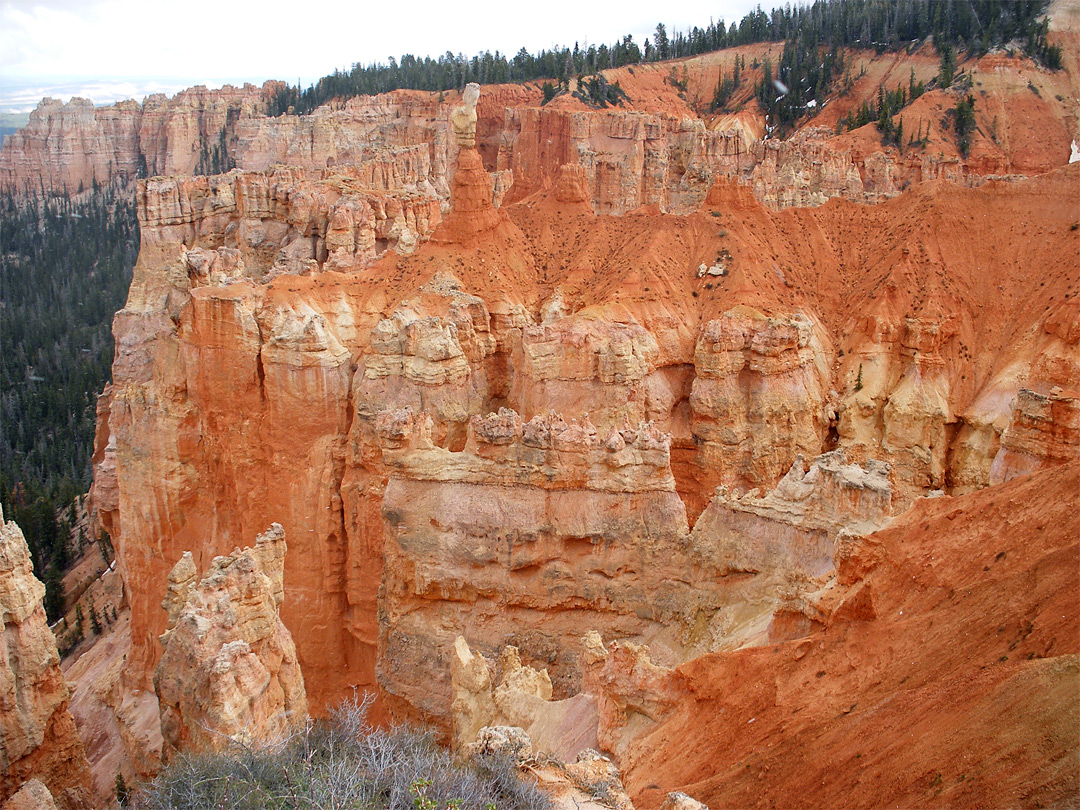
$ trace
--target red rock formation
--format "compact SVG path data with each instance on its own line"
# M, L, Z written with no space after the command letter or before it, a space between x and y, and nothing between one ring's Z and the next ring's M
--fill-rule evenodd
M227 750L231 744L262 744L279 740L307 723L307 699L293 641L278 613L284 599L283 576L286 549L283 529L276 524L257 538L256 545L213 560L208 571L200 580L190 553L185 553L170 573L166 597L162 604L168 615L168 627L162 638L163 653L153 679L159 702L165 757L180 750Z
M42 189L75 192L81 188L90 189L94 182L106 184L115 177L134 178L138 170L140 150L138 140L141 109L137 102L124 102L98 111L88 99L73 98L67 105L46 97L32 113L27 126L5 139L0 155L0 188L35 191Z
M131 684L148 687L165 621L158 608L169 569L185 548L199 549L202 566L276 518L292 538L282 619L292 632L315 710L357 685L374 688L377 658L385 688L433 717L446 717L450 696L446 655L459 632L484 653L515 642L528 662L549 663L557 695L568 694L577 677L575 604L607 612L603 632L648 641L662 623L690 635L658 645L654 654L670 665L709 647L749 619L725 610L739 595L728 581L700 603L705 630L694 631L699 602L644 596L661 578L678 579L683 506L693 519L708 505L715 483L771 488L801 455L810 458L837 443L854 459L892 462L898 502L956 482L985 486L1011 400L1028 378L1068 386L1074 344L1060 337L1053 305L1076 295L1070 211L1077 204L1075 167L1036 180L967 189L939 185L869 208L844 203L773 214L738 185L714 183L704 211L684 216L598 216L582 201L583 168L563 169L554 189L496 212L473 152L460 182L473 214L499 223L485 231L461 211L448 215L447 241L419 241L413 253L378 252L379 226L359 214L416 197L352 188L348 176L306 179L296 170L148 181L139 193L143 246L127 307L116 317L117 359L99 475L105 525L112 526L132 605ZM818 620L801 579L779 599L759 601L760 637L801 634ZM495 552L478 561L485 587L476 589L469 539L540 553L534 568L506 569ZM537 594L527 578L570 565L570 590ZM668 449L643 451L624 420L672 435ZM524 425L544 426L568 446L527 443ZM507 637L508 598L527 619L522 638ZM635 526L657 527L643 548L625 545ZM388 614L380 621L377 595L386 569ZM609 556L593 560L594 538L611 538ZM489 618L463 623L475 604L489 605ZM472 421L507 405L521 415ZM1039 350L1052 344L1057 361L1035 365ZM1037 263L1044 286L1033 287L1024 268ZM727 275L697 274L721 257ZM1046 231L1045 244L1023 238L1033 228ZM493 511L482 522L461 503ZM523 494L533 511L509 511ZM439 543L461 555L430 556ZM554 406L563 422L541 418Z
M1009 423L1001 435L1000 447L989 473L989 483L998 483L1076 458L1080 450L1080 303L1074 298L1055 309L1044 321L1042 332L1037 342L1038 354L1028 371L1026 387L1021 387L1011 403Z
M0 801L8 799L28 780L36 777L55 796L63 809L89 807L91 777L83 746L68 708L69 689L61 672L55 640L48 626L42 604L45 587L34 575L29 550L21 531L14 522L5 522L0 511L0 617L3 627L3 654L0 658Z
M197 86L169 98L159 94L148 97L142 105L130 100L105 107L95 107L89 100L76 98L65 104L45 98L31 114L29 124L6 140L0 154L0 189L74 193L96 182L103 185L117 179L124 181L156 174L192 174L204 159L209 170L212 150L223 145L235 155L235 125L240 120L265 113L265 89L247 85L243 89L227 86L214 92ZM219 156L220 166L225 157Z
M763 43L685 60L689 90L681 97L667 78L670 65L642 65L605 72L629 94L622 109L593 111L566 95L541 108L539 86L501 85L486 88L480 102L476 146L486 168L497 171L495 198L518 201L554 183L563 164L579 164L595 211L621 214L647 204L678 214L696 210L716 178L731 178L751 185L757 198L773 209L820 204L835 197L872 203L898 196L908 185L937 179L978 186L988 178L1040 174L1067 163L1070 141L1077 137L1074 74L1044 71L1024 60L989 54L968 67L979 96L978 128L969 158L961 159L945 117L958 101L953 90L931 90L904 110L909 131L926 131L932 146L908 149L882 148L875 126L834 136L839 119L913 71L917 80L930 81L938 70L938 57L929 47L911 54L850 52L845 57L861 68L855 83L828 101L793 139L770 139L748 89L762 77L760 67L746 71L740 113L713 115L691 105L686 98L709 98L722 68L730 74L735 54L759 62L765 53L778 58L777 46ZM405 90L335 102L304 116L265 117L268 97L281 83L269 82L261 88L188 89L170 100L161 96L99 108L79 99L65 106L47 99L0 153L0 188L59 190L139 176L184 174L212 169L215 148L219 167L263 171L281 163L314 172L351 166L375 190L403 188L447 199L459 152L447 122L458 95ZM1066 9L1052 15L1060 37L1070 37Z
M691 428L702 454L700 465L705 468L707 483L739 486L768 484L778 479L797 454L814 455L822 448L828 426L828 372L824 349L812 322L802 314L770 318L761 312L740 306L705 324L695 348L695 378L690 399L692 414Z
M1075 394L1067 395L1058 386L1046 394L1039 394L1026 388L1021 388L1012 404L1012 418L1001 438L1001 447L990 472L990 483L998 483L1074 459L1080 452L1080 400Z
M408 431L404 449L387 449L385 459L391 471L382 506L387 527L385 538L379 673L382 688L439 721L449 713L448 655L456 634L444 628L468 628L468 638L485 650L513 641L530 657L545 660L562 694L573 692L580 627L573 614L582 609L597 614L594 622L608 632L632 636L662 627L678 603L676 582L659 593L687 527L667 461L668 439L648 426L599 435L589 422L569 423L554 415L523 422L511 411L473 420L465 450L457 454L432 445L422 422ZM511 630L505 617L514 615Z
M391 474L382 502L386 520L379 675L383 690L434 720L465 715L462 745L484 724L522 725L540 746L565 745L564 716L570 713L583 723L587 711L577 706L507 709L497 688L485 701L486 667L449 637L461 627L478 648L491 651L512 640L533 660L545 662L561 698L581 689L578 637L581 617L607 634L653 640L668 660L675 661L712 649L753 645L806 634L818 616L812 595L834 568L839 539L877 528L888 514L891 500L886 467L845 465L839 452L817 460L806 473L799 462L769 497L733 499L718 494L689 537L667 463L668 438L648 429L612 431L606 440L589 424L569 424L554 416L523 420L506 410L474 420L464 452L454 454L432 444L431 419L408 412L384 412L375 430L386 442L385 459ZM552 692L524 690L545 701ZM449 670L453 691L444 683Z
M633 643L612 641L609 647L605 647L600 636L593 631L584 638L584 690L596 698L598 705L598 739L604 749L622 755L628 742L633 740L644 730L659 721L677 705L681 689L670 669L653 664L648 648Z
M501 215L493 205L491 182L481 160L479 153L474 149L466 149L459 151L457 165L452 184L453 207L448 217L434 233L433 238L439 242L466 242L485 232L490 231L506 219L505 214Z

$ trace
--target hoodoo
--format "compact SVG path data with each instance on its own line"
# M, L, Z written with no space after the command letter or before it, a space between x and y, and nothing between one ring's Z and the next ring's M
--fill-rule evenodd
M278 741L307 722L306 694L291 635L277 615L284 596L282 579L286 547L282 526L275 524L257 538L255 547L213 559L207 573L199 579L190 553L185 553L170 572L167 595L162 605L168 615L168 627L161 640L163 652L153 678L160 708L162 733L167 752L225 750L232 744L257 745Z

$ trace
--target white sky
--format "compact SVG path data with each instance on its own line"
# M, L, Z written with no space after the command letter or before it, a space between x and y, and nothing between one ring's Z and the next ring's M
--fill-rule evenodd
M610 43L630 32L639 44L663 21L669 33L723 18L729 26L758 4L758 0L679 0L673 3L638 0L587 2L560 0L520 3L509 0L475 0L471 3L377 0L317 3L237 0L0 0L0 112L31 109L44 94L64 98L81 94L100 104L127 97L141 98L151 92L172 92L196 84L215 86L276 78L304 84L355 62L368 63L407 53L436 56L449 50L470 55L488 48L512 55L523 46L532 51L559 44ZM767 10L777 3L767 1L759 3Z

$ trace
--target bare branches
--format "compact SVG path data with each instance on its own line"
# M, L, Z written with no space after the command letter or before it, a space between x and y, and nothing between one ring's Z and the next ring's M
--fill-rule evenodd
M549 803L543 793L511 761L489 758L463 764L438 744L433 730L409 727L373 728L368 718L373 697L359 694L336 708L328 722L316 722L274 745L258 748L236 742L223 754L179 756L137 799L137 806L149 810L188 808L195 810L355 810L491 810L544 810Z

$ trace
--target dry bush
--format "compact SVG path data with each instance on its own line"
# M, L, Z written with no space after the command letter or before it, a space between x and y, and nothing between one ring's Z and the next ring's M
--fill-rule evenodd
M376 730L366 721L370 699L347 701L336 710L328 721L312 723L306 730L277 745L256 749L238 745L225 754L180 755L134 798L135 805L146 810L218 810L229 807L239 810L428 810L546 810L549 803L545 795L507 758L483 758L463 764L437 744L433 731L404 726Z

